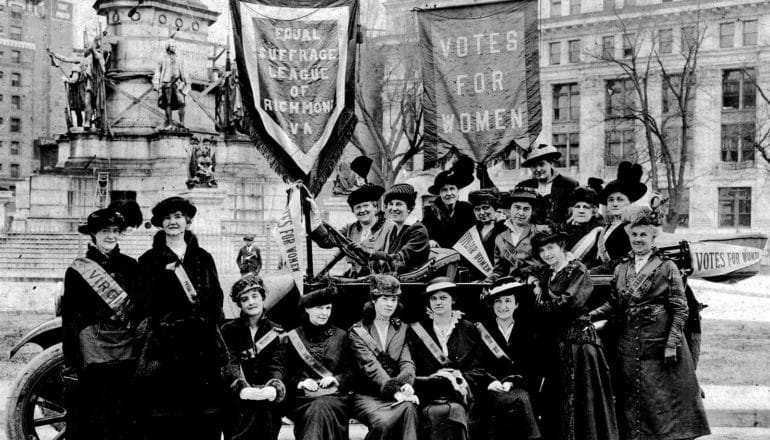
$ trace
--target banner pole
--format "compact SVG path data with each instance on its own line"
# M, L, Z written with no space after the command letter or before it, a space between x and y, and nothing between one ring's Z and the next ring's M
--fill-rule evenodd
M302 197L302 207L304 218L306 237L306 250L307 272L307 276L309 280L313 278L313 272L314 274L313 265L312 240L310 236L311 234L311 224L310 209L309 202L305 199L312 196L304 185L300 189Z

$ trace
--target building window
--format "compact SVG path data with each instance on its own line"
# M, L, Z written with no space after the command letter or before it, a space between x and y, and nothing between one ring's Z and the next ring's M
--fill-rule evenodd
M18 178L19 176L19 165L17 164L11 164L10 167L10 177L14 178Z
M568 47L569 63L578 63L580 60L581 40L572 40L568 42Z
M751 227L751 187L736 187L734 188L718 188L719 194L719 227Z
M19 155L19 142L15 141L12 141L10 147L10 154L13 155Z
M682 27L681 44L681 53L688 53L694 48L698 41L698 36L697 27L693 26Z
M673 33L672 29L659 30L659 54L668 54L672 53L673 49Z
M11 104L13 109L17 110L21 110L21 97L19 96L13 95L12 98Z
M574 122L579 121L580 105L580 98L579 87L577 83L556 85L553 88L553 109L554 111L553 122Z
M629 79L623 80L613 80L607 81L606 93L606 118L614 118L629 117L633 115L634 107L634 85L633 81Z
M662 109L663 113L678 112L681 110L677 98L672 89L680 91L682 77L680 74L664 76L662 80ZM695 80L694 76L690 76L689 97L688 95L687 109L688 111L692 116L695 96ZM684 94L685 90L681 89L681 93ZM685 99L683 95L682 99Z
M11 76L11 86L16 87L21 87L21 75L18 73L12 73Z
M605 164L608 166L615 166L624 161L636 162L635 136L633 128L629 129L618 129L605 132L606 144Z
M17 20L21 20L23 17L21 11L15 10L11 10L10 15L12 19Z
M550 7L550 17L558 17L562 15L561 12L561 7L562 5L561 0L551 0Z
M21 119L19 118L11 118L10 121L10 130L12 133L16 133L21 132Z
M606 36L602 38L602 57L606 59L614 59L614 36Z
M735 23L724 23L720 24L720 48L729 48L733 47L734 43L734 39Z
M570 15L577 15L581 13L581 0L570 0Z
M568 167L579 167L579 133L558 133L553 135L553 146L561 153L561 157L555 161L555 166L563 168Z
M635 34L633 33L623 34L623 57L630 57L634 55Z
M755 68L739 69L725 70L723 73L722 87L723 103L723 109L739 109L754 108L756 100Z
M754 149L755 135L754 123L745 123L743 124L723 124L721 134L721 162L753 162L755 153Z
M758 20L751 20L749 21L743 21L743 46L752 46L757 45L758 41Z
M561 53L560 42L549 43L549 65L559 65L560 61Z
M11 58L13 63L20 64L21 62L21 51L15 50L14 51L13 49Z
M603 0L603 9L606 10L613 10L617 7L616 6L615 0Z
M10 25L9 30L9 38L13 40L21 41L22 39L22 28L19 26Z

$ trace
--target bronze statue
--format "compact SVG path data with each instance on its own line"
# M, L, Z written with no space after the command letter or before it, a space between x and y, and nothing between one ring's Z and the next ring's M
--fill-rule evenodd
M190 177L187 181L186 184L189 189L196 187L217 187L217 182L215 178L215 171L216 161L214 153L212 149L213 146L210 141L205 141L201 142L194 138L190 141L193 146L189 167L189 173Z
M190 81L186 74L181 57L177 57L177 51L176 42L172 39L166 44L166 52L162 60L158 63L153 80L153 89L159 91L158 106L165 110L166 120L164 129L179 129L186 130L184 126L185 106L185 96L190 90ZM177 110L179 117L179 123L174 123L172 115L174 110Z
M240 124L243 114L243 108L242 110L238 76L236 68L226 70L220 79L216 91L215 99L216 105L216 129L226 134L233 135L242 128Z

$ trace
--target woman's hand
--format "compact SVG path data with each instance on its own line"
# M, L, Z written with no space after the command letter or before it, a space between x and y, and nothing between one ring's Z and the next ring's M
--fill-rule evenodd
M335 384L339 387L339 383L338 380L333 376L327 376L329 377L325 377L320 380L319 384L321 388L328 388Z
M487 389L490 391L496 392L500 392L505 391L504 386L500 381L496 380L495 380L488 385Z
M311 230L314 230L319 227L322 223L321 217L320 210L317 204L313 198L307 196L306 200L310 209L310 216Z
M276 399L277 393L276 389L271 386L262 388L248 387L244 388L240 391L239 396L242 400L250 400L254 401L267 400L272 401Z
M437 241L433 240L429 240L429 244L431 248L435 248L440 247L439 243Z
M308 378L302 381L298 384L298 388L313 392L317 391L319 388L319 384L313 379Z
M406 396L411 396L415 394L414 388L409 384L405 384L401 386L400 391L402 393Z
M513 388L513 383L511 382L505 382L501 385L503 386L503 391L508 392Z
M394 394L394 399L396 400L396 404L403 402L411 402L415 404L415 405L419 405L419 398L414 394L408 396L403 393L404 392L399 391Z

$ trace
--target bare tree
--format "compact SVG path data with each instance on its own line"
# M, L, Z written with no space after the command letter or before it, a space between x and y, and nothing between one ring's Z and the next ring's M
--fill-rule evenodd
M682 44L677 55L673 54L671 34L662 35L651 20L635 19L633 28L623 18L617 17L616 26L622 32L623 46L621 51L600 49L600 53L588 55L617 67L619 74L615 82L608 90L608 103L605 122L611 124L610 133L616 127L642 128L647 148L637 152L638 158L650 168L650 181L653 191L665 193L669 201L664 227L669 232L675 230L681 213L686 208L682 206L683 196L686 190L686 177L690 154L688 141L694 122L693 100L695 91L699 52L705 31L698 20L683 28ZM651 82L659 79L662 87L664 106L662 116L658 116L652 95L657 89L651 87ZM618 93L625 95L613 98Z
M761 156L766 163L770 164L770 97L767 92L758 83L755 75L750 72L748 68L744 67L741 72L745 80L749 81L756 90L761 105L759 114L756 118L757 124L754 118L750 118L751 122L741 124L741 134L744 142L748 142Z

